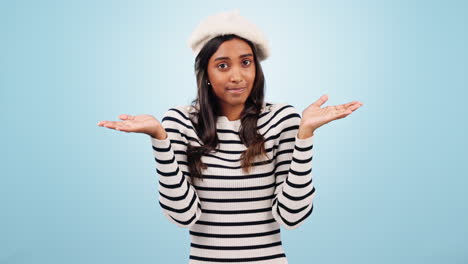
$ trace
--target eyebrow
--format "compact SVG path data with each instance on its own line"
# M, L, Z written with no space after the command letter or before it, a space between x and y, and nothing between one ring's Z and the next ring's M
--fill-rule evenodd
M231 58L228 57L219 57L217 58L213 61L222 60L226 60L224 59L228 60ZM239 58L247 57L249 56L253 56L253 54L249 53L248 54L244 54L239 56Z

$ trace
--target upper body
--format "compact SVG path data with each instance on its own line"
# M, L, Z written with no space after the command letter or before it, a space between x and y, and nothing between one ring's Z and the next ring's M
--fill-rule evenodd
M268 158L261 156L254 161L250 174L242 171L239 161L240 154L247 148L240 142L239 135L240 120L231 121L225 116L218 116L216 121L217 133L220 144L217 150L203 156L202 161L208 166L203 171L204 181L194 180L189 176L186 151L187 144L198 145L202 143L193 128L192 122L189 118L189 112L194 110L191 106L179 106L169 109L164 115L162 123L168 135L166 139L151 138L159 176L159 201L164 214L172 223L190 230L191 240L190 263L211 263L225 259L238 259L244 263L251 261L266 260L258 263L288 263L281 243L280 226L290 229L299 227L312 212L315 189L313 185L311 167L313 136L303 139L297 137L301 117L295 108L288 104L280 103L276 104L264 103L257 125L259 132L265 137L265 147Z
M216 16L201 26L192 39L197 55L195 61L195 73L197 80L197 107L179 106L169 109L160 122L151 115L119 115L120 121L100 121L98 125L126 132L144 133L150 136L159 175L159 201L165 216L175 225L190 229L191 239L190 263L209 263L218 262L268 264L274 263L283 264L288 262L281 244L280 226L290 229L299 227L312 212L315 189L312 182L312 152L314 132L317 128L331 121L345 117L363 104L356 101L341 105L321 107L329 98L325 95L302 111L302 117L292 105L281 103L264 103L265 81L260 61L268 54L267 43L253 27L237 14Z

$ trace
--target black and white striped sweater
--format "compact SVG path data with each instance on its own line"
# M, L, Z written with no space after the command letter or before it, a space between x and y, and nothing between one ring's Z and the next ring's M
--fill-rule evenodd
M297 134L301 118L295 107L283 103L273 104L264 102L257 127L265 139L265 147L269 162L265 164L255 164L256 162L268 160L264 157L254 159L254 165L248 174L241 170L240 155L247 147L241 143L239 136L240 120L229 121L226 116L217 116L217 134L220 142L218 151L202 156L202 160L208 167L202 171L204 180L192 180L188 172L186 150L188 144L199 146L200 141L194 130L188 114L194 109L190 106L178 106L170 109L165 113L161 122L169 137L161 140L151 137L159 182L159 203L165 216L176 225L190 230L191 243L189 263L230 263L283 264L288 263L281 241L280 228L293 229L301 225L312 212L315 189L312 182L312 159L313 137L298 139Z

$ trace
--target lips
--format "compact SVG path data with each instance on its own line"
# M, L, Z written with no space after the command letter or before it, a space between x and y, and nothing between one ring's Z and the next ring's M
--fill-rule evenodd
M227 88L227 92L235 94L239 94L243 93L246 89L246 87L241 87L243 88Z
M245 87L237 87L233 88L227 88L227 90L241 90L247 88Z

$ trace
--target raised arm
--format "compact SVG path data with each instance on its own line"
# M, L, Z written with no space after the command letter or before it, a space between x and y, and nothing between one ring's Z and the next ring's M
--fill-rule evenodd
M153 153L158 166L156 167L159 177L159 203L165 216L173 223L180 227L187 228L195 224L201 215L201 204L195 188L191 184L183 173L180 164L187 161L186 152L188 141L186 137L185 132L190 123L186 116L178 108L170 108L164 115L161 123L167 134L167 138L163 139L159 139L152 136L150 137L153 149Z
M281 128L276 159L276 174L275 172L277 186L275 190L275 196L272 202L272 213L276 221L288 229L294 229L301 225L305 220L313 211L313 200L315 196L315 189L313 185L312 174L312 154L314 131L318 128L332 121L346 117L363 105L363 102L355 101L340 105L321 107L328 99L328 95L324 95L306 108L302 113L302 118L294 107L288 107L289 113Z
M272 213L275 220L287 229L294 229L301 225L305 220L313 211L313 200L315 196L315 189L313 185L312 174L312 162L313 135L305 139L298 138L299 125L301 121L301 117L297 111L293 106L289 106L286 110L285 119L278 128L279 130L278 148L276 154L276 162L275 175L277 184L272 202Z

